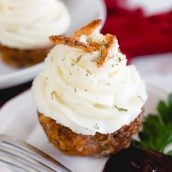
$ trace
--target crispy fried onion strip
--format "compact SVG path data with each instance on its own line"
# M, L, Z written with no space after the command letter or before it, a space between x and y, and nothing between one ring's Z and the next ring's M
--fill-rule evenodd
M115 44L116 38L116 37L110 34L108 34L105 36L105 40L103 44L102 42L101 49L101 54L97 62L97 66L100 67L105 63L108 57L108 54L110 50L113 46Z
M101 43L99 43L95 42L90 39L87 40L88 45L85 44L79 41L80 36L83 35L89 35L102 23L101 20L94 20L94 21L83 27L79 30L74 33L73 37L67 37L60 35L58 36L54 35L49 37L50 41L55 44L62 44L81 49L84 51L89 52L91 52L99 50L101 51L101 54L97 62L97 67L101 67L106 61L108 57L108 54L111 48L112 48L116 41L116 37L110 34L106 34L105 36L105 40Z
M83 43L72 37L67 37L60 35L58 36L50 36L49 38L52 43L57 44L61 44L68 45L68 46L82 49L84 51L88 52L92 52L98 50L95 46L91 46L91 45L88 46Z
M102 24L102 20L98 19L93 21L92 22L85 26L79 29L78 31L74 32L73 36L77 38L80 38L81 35L86 35L87 36L91 34L92 33L94 33L92 32Z

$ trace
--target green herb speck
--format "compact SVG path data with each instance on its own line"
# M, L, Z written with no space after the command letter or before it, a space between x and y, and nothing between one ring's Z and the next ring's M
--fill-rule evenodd
M78 58L77 56L76 63L78 63L81 59L82 55L81 54Z
M99 129L100 128L96 122L95 125L92 127L95 129Z
M119 107L116 105L113 106L117 109L117 110L121 112L122 111L127 112L125 111L129 111L127 109Z
M89 45L92 40L91 38L87 38L86 41Z
M53 100L55 95L57 94L55 93L57 92L53 91L52 90L51 95L52 100Z
M91 62L97 62L99 58L98 57L96 58L91 60Z
M137 96L137 98L144 102L144 100L141 96Z
M87 73L91 75L92 74L87 68L86 72L87 70Z

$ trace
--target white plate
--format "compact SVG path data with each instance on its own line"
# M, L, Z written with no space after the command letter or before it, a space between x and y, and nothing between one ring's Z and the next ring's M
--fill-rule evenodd
M163 53L161 54L151 55L141 56L133 59L132 62L134 64L144 80L158 87L168 91L168 92L172 92L172 66L171 68L172 62L172 53Z
M36 109L33 103L30 90L14 98L7 103L1 108L0 113L0 133L3 133L15 136L16 138L21 139L37 147L55 158L59 161L64 164L71 169L76 172L101 172L108 158L79 157L75 157L67 156L63 154L56 149L50 144L38 122L37 117ZM167 93L152 86L148 86L148 90L149 98L145 106L145 114L151 112L155 112L156 107L157 103L160 99L166 99Z
M82 26L86 24L94 19L99 18L103 20L104 23L106 16L106 10L105 5L102 0L76 0L65 0L63 1L67 4L72 20L71 25L68 31L67 30L67 34L71 34L73 31ZM35 65L31 67L20 69L16 69L4 64L0 59L0 89L5 88L23 83L32 79L38 74L41 69L42 65L41 64Z

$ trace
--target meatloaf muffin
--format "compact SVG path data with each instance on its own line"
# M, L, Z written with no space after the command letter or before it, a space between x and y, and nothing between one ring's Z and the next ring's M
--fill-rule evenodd
M114 132L109 134L102 134L98 132L97 131L95 135L88 135L78 134L74 132L70 129L60 124L56 123L56 121L40 113L39 114L39 120L44 130L50 141L51 142L59 149L63 152L70 155L78 155L82 156L95 155L99 156L104 155L102 156L107 155L118 152L120 150L129 147L131 138L132 135L137 133L138 130L141 124L143 113L142 113L133 121L128 125L125 125L121 127L121 128Z
M110 34L102 35L99 30L102 20L95 20L74 33L72 37L66 37L61 35L57 36L50 36L50 41L56 45L49 53L45 61L43 70L34 81L32 88L33 98L38 110L38 116L41 124L50 141L60 150L65 153L71 155L90 156L95 156L108 155L116 152L129 146L133 134L137 133L141 124L143 113L142 109L147 98L144 82L140 78L138 73L134 66L130 65L126 65L126 57L120 51L116 37Z

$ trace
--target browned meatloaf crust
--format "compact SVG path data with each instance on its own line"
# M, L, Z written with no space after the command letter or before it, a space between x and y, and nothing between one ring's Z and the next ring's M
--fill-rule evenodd
M113 133L109 134L105 134L97 133L94 135L86 135L78 134L74 132L70 129L66 127L56 123L55 120L52 119L40 113L38 113L39 120L44 130L48 137L50 142L51 142L60 150L66 154L73 155L78 155L82 156L95 155L99 156L104 155L108 155L120 151L121 149L129 147L131 140L131 136L136 133L137 133L141 124L143 115L143 111L135 120L128 125L123 126L118 130Z
M5 63L10 65L14 67L24 67L33 65L43 61L52 47L43 48L30 50L22 50L13 48L9 48L0 44L0 51L2 59Z

